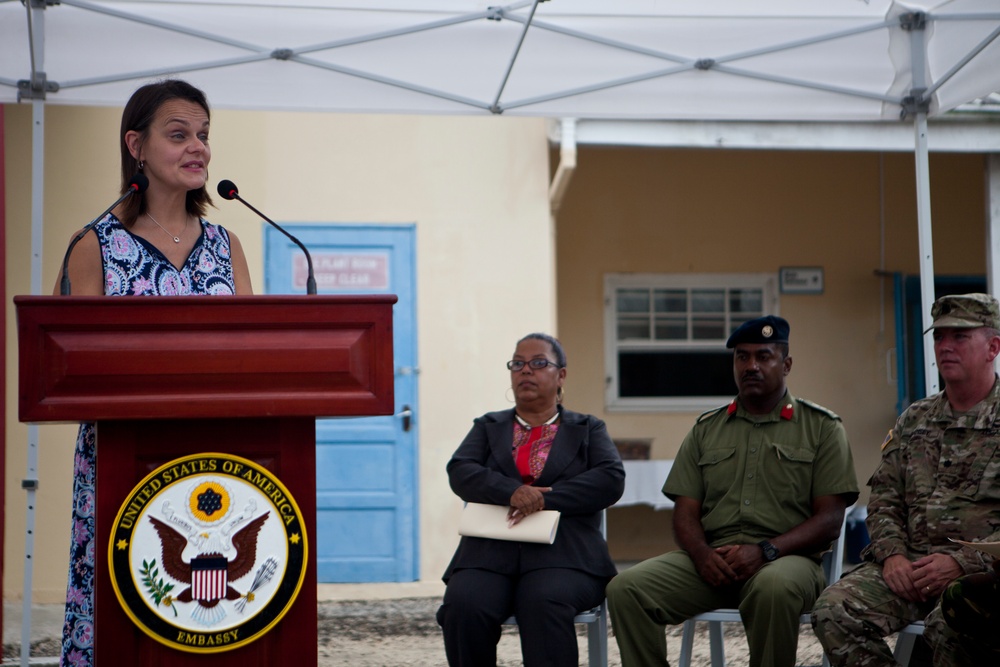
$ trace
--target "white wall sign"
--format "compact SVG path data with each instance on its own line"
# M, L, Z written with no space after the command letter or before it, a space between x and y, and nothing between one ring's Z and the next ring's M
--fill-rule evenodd
M779 272L779 288L781 294L822 294L824 290L824 271L822 267L782 267Z

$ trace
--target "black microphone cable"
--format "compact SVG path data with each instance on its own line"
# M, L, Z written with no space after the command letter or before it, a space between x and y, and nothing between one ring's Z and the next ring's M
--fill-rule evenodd
M68 269L68 264L71 253L76 244L113 209L130 196L143 193L148 187L149 183L148 179L143 173L139 172L133 176L125 193L96 218L82 229L70 242L63 259L60 286L60 295L66 296L71 294L71 287Z
M307 294L313 295L317 293L316 283L311 256L308 250L302 242L241 197L235 184L231 180L225 179L219 182L217 189L218 193L223 199L230 200L236 199L278 230L298 246L304 253L307 263Z

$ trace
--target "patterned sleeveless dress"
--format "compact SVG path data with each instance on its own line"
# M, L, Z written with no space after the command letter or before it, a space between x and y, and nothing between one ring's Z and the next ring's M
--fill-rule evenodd
M202 232L186 262L180 269L176 268L151 244L128 231L117 218L109 214L95 228L100 244L104 275L104 294L110 296L231 295L235 292L229 235L224 228L200 220ZM94 424L81 424L76 444L74 468L73 517L72 523L69 572L63 633L61 665L65 667L90 667L93 662L94 616L94 570L96 555L101 546L95 543L95 512L96 498L95 451L96 437Z

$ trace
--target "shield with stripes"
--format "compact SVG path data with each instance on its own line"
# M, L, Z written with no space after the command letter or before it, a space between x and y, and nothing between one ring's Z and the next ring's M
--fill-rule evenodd
M216 554L200 555L191 560L192 591L192 599L209 602L225 598L228 584L228 559Z

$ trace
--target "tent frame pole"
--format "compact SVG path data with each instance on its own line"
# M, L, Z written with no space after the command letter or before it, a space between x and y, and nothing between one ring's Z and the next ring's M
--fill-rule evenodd
M902 114L914 116L914 148L917 206L918 240L921 295L921 318L922 324L925 389L925 397L939 392L938 370L934 352L933 337L928 330L932 323L930 312L935 298L930 184L927 115L929 108L929 98L927 94L926 32L926 15L919 12L900 15L901 28L909 34L912 82L909 96L904 99Z
M1000 290L1000 153L987 154L985 167L986 175L985 191L986 229L986 261L987 291L996 299ZM994 360L994 369L1000 369L1000 356Z
M32 127L31 246L30 289L32 294L42 294L42 273L44 198L45 97L46 91L44 68L45 44L45 2L31 2L27 10L27 19L31 33L32 61L31 84ZM37 424L28 424L26 463L26 475L21 484L26 493L25 544L22 586L21 634L20 643L20 666L26 667L30 664L31 642L31 616L33 596L33 575L36 495L38 487L38 458L39 428Z
M928 131L926 112L920 111L915 116L915 159L919 258L923 331L927 330L932 324L930 313L935 298L933 248L931 210L929 163L927 136ZM925 395L933 395L940 391L937 366L934 350L932 332L923 333L924 343Z
M1000 251L1000 154L994 153L986 155L986 180L985 189L987 218L986 223L987 253L986 260L987 288L990 294L996 298L1000 292Z

